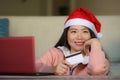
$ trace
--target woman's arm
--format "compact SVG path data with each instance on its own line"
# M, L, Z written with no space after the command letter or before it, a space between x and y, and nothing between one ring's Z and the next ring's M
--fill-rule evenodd
M95 39L91 39L87 41L86 40L85 47L87 47L87 49L90 45L91 50L90 51L88 55L89 55L89 61L87 69L88 73L88 74L93 75L106 75L109 71L109 61L105 58L105 54L102 50L101 45L99 40L94 38ZM88 49L84 51L88 53L88 50Z
M35 61L36 72L45 73L52 73L53 71L52 66L51 68L52 64L52 60L51 51L50 50L46 52L40 57L40 58Z
M36 61L36 72L49 73L53 73L57 75L62 75L66 74L67 70L68 72L69 66L70 64L64 60L63 53L59 50L60 49L54 48L50 50L45 53L44 54L44 55L37 60Z

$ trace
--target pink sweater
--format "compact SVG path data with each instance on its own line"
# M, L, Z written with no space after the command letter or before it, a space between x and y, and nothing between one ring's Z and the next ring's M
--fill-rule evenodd
M100 49L95 49L91 50L89 57L89 61L87 65L84 67L83 65L79 65L75 67L72 71L72 74L71 75L106 75L108 73L109 69L109 62L105 57L105 56L104 52ZM45 53L42 57L37 60L36 61L36 72L41 72L54 73L53 70L53 66L56 66L57 65L59 61L64 60L64 56L62 51L61 50L56 48L53 48L51 49ZM70 75L70 70L69 69L66 75Z

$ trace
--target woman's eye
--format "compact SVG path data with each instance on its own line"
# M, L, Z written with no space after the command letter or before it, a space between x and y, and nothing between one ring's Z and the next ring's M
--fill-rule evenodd
M89 33L89 31L82 31L85 33Z
M76 31L71 31L71 33L76 33Z

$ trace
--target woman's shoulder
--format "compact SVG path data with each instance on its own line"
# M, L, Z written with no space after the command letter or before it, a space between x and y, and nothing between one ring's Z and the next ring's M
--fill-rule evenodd
M55 51L60 52L62 51L58 48L52 47L54 48L48 49L51 51Z
M54 55L63 55L63 53L60 49L56 48L50 48L49 50L45 52L45 54Z

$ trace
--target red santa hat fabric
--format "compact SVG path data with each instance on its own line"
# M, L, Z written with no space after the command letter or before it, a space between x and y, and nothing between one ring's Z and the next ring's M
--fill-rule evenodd
M72 25L81 25L85 26L90 29L96 34L97 38L101 38L102 36L101 29L101 25L99 21L97 19L91 12L86 9L82 7L80 7L78 8L70 14L66 21L65 20L64 27L66 28Z

